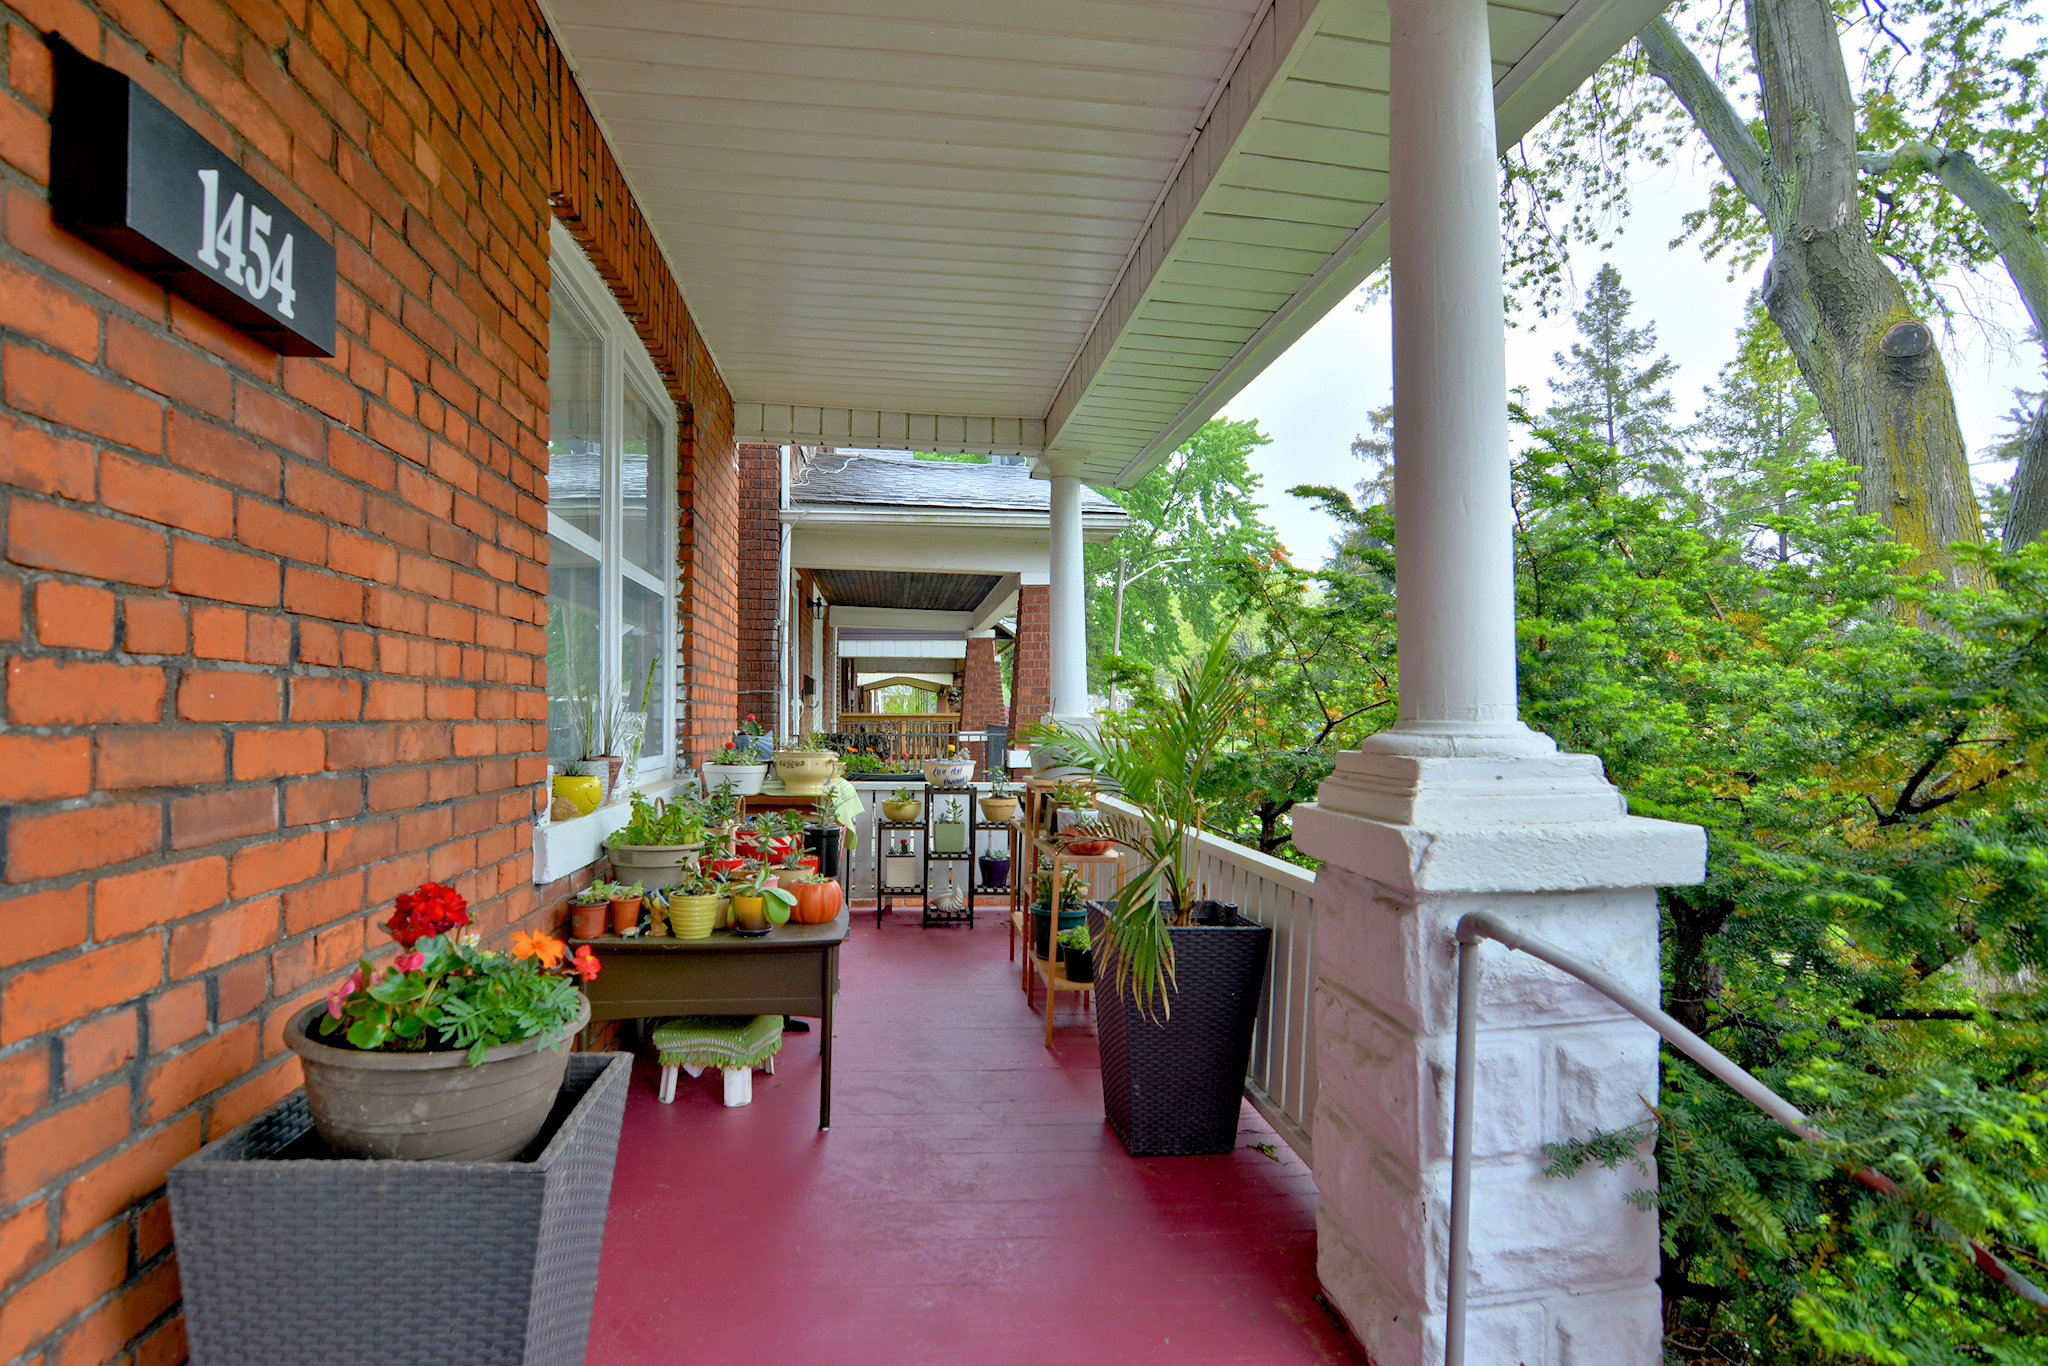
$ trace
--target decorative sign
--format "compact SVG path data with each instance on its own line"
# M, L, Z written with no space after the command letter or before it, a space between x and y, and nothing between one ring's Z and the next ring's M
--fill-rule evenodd
M57 79L52 125L52 208L57 221L110 254L163 280L167 287L288 356L330 356L334 353L336 284L334 248L224 154L131 79L52 37Z

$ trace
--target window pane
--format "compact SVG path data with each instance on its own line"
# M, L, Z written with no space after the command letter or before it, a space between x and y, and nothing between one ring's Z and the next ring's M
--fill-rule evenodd
M594 693L600 685L601 651L599 566L595 560L550 535L548 692L549 698L549 756L558 768L583 756L576 720L579 711L574 698Z
M594 538L599 535L603 385L602 380L602 349L597 333L585 324L558 282L553 296L549 354L551 410L550 468L548 478L550 511Z
M625 404L623 468L623 554L631 563L665 578L662 569L666 536L666 473L669 463L660 449L662 426L655 413L628 388Z
M664 727L666 683L660 665L665 661L666 631L663 595L652 592L631 579L623 580L624 635L621 654L625 709L631 713L646 712L646 728L641 749L643 759L666 755L668 746Z

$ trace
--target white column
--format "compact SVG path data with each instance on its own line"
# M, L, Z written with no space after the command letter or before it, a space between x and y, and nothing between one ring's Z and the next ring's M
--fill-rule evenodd
M1052 716L1074 720L1088 715L1086 614L1081 502L1082 484L1078 457L1049 455L1044 461L1050 480L1050 538L1049 651Z
M1595 756L1565 754L1517 719L1509 455L1492 81L1485 0L1391 0L1391 163L1400 701L1398 724L1340 759L1315 804L1295 812L1296 845L1321 860L1315 899L1315 1021L1319 1094L1312 1125L1319 1192L1318 1273L1327 1295L1381 1366L1438 1366L1443 1354L1455 1015L1455 924L1469 910L1487 908L1605 967L1639 993L1658 992L1658 887L1700 880L1706 841L1697 828L1630 817ZM1543 1144L1639 1122L1657 1087L1655 1035L1594 994L1533 960L1487 944L1480 1012L1468 1362L1561 1366L1649 1366L1660 1359L1657 1220L1624 1200L1646 1178L1629 1167L1560 1181L1543 1176Z

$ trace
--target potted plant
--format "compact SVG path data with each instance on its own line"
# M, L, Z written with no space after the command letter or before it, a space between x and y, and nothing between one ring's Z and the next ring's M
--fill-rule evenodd
M762 824L766 837L763 842L763 854L768 861L780 867L795 867L797 859L804 853L806 832L811 820L800 810L788 809L764 814Z
M790 918L795 924L829 924L838 917L843 904L843 888L838 880L815 871L797 873L793 886L785 881L785 889L793 892L796 899Z
M312 1122L331 1150L358 1157L500 1162L523 1150L545 1121L563 1081L567 1040L589 1019L589 1004L578 986L598 975L598 961L584 945L571 956L565 943L545 935L518 934L511 954L484 950L454 934L470 923L464 898L445 885L429 883L399 897L392 918L382 926L403 951L383 968L365 959L339 987L292 1018L285 1041L302 1060Z
M932 832L933 852L943 854L964 854L968 848L968 837L964 810L958 797L949 800L934 823Z
M600 880L594 882L576 894L571 903L571 933L573 938L589 940L603 936L608 926L610 901L613 889L613 883Z
M1030 912L1032 939L1035 954L1041 959L1048 958L1054 932L1052 925L1053 880L1051 859L1041 857L1032 884L1033 901ZM1079 868L1070 865L1061 865L1058 931L1065 932L1086 925L1089 886Z
M604 777L587 773L555 775L550 782L551 814L553 819L565 820L591 814L603 803L605 790ZM568 803L568 809L564 811L562 803Z
M675 938L689 940L706 939L721 922L724 898L721 884L710 874L693 870L685 873L680 881L669 889L668 899L670 923Z
M609 911L612 931L616 936L637 932L645 894L644 884L636 882L631 884L612 884Z
M1085 818L1084 813L1092 812L1095 805L1095 794L1092 786L1085 781L1070 778L1061 780L1055 784L1050 799L1054 808L1053 833L1057 833L1068 825Z
M1108 975L1095 990L1105 1106L1110 1123L1133 1156L1228 1152L1235 1146L1240 1099L1271 939L1270 928L1239 918L1234 908L1196 901L1195 871L1199 832L1208 808L1204 781L1244 707L1243 667L1229 649L1234 633L1224 629L1204 655L1183 665L1167 693L1109 718L1097 735L1054 721L1035 728L1034 736L1052 755L1094 776L1138 809L1136 818L1115 819L1116 838L1135 854L1136 868L1107 910L1098 904L1088 918L1095 964Z
M749 713L746 720L740 722L740 728L732 733L733 747L743 754L751 755L757 762L765 764L775 756L775 739L754 715Z
M1068 980L1076 982L1092 982L1094 975L1090 933L1086 923L1061 931L1057 937L1060 950L1061 966Z
M1009 850L1005 847L984 851L978 857L981 887L994 890L1003 890L1008 888L1011 863Z
M922 810L922 800L918 790L907 785L896 789L882 804L884 820L897 823L910 823L918 820Z
M959 787L971 782L975 763L971 756L961 756L956 745L948 745L946 756L924 760L920 766L928 784L934 787Z
M717 755L702 766L702 775L707 792L729 783L737 796L757 795L760 791L767 772L767 763L750 750L743 750L733 743L728 743Z
M920 860L914 855L911 838L906 836L894 838L890 850L884 859L884 883L889 888L909 889L919 887L921 880Z
M631 795L631 818L607 843L607 852L615 871L657 884L672 882L688 867L694 866L706 834L701 808L692 795L682 795L673 800L648 798L637 791Z
M1016 786L1001 772L991 773L990 794L980 800L982 819L989 824L1007 824L1017 816L1019 805Z
M610 697L600 690L576 693L571 702L571 725L582 755L585 773L605 780L605 802L617 796L619 776L627 761L627 713L623 699Z
M735 933L755 938L767 934L772 925L787 922L796 899L794 894L773 884L771 871L764 865L758 865L745 881L734 884L730 891Z
M729 835L739 822L743 805L740 794L734 784L727 782L720 784L703 797L700 804L707 835Z
M823 791L826 785L837 773L839 757L821 734L813 733L794 747L776 750L773 761L786 793L793 796L815 795Z
M1115 831L1108 821L1089 815L1063 828L1058 837L1069 852L1079 857L1093 857L1107 854L1115 843Z

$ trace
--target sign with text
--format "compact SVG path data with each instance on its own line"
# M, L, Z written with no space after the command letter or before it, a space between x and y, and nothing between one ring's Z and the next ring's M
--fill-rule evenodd
M226 155L129 78L52 37L57 79L52 125L52 209L57 221L112 255L163 280L167 287L287 356L330 356L334 353L336 284L334 248Z

